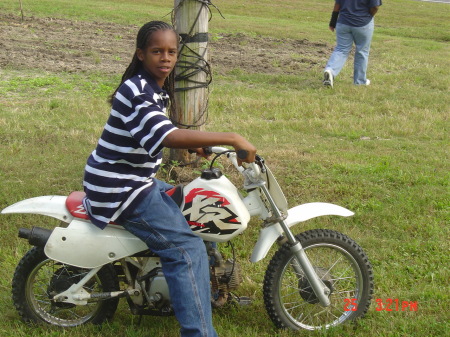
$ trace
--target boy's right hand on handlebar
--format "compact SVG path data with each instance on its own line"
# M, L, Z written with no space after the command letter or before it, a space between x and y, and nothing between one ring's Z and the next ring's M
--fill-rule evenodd
M254 146L243 137L239 135L237 140L233 146L236 152L237 156L238 164L241 165L243 161L244 162L251 163L255 161L256 151L256 147ZM245 153L247 155L244 157Z

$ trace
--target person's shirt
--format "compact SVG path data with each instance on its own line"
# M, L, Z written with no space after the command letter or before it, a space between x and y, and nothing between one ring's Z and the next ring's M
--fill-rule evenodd
M336 22L343 24L355 27L361 27L369 24L373 17L370 13L370 8L380 6L382 5L382 0L335 0L340 6L338 21Z
M114 221L122 214L124 215L138 205L153 188L153 179L162 161L163 140L168 134L177 129L166 116L166 109L168 102L168 96L145 70L141 70L138 74L124 82L120 87L115 96L110 114L96 148L89 157L86 165L83 184L86 195L83 204L91 220L97 227L104 228L109 223Z

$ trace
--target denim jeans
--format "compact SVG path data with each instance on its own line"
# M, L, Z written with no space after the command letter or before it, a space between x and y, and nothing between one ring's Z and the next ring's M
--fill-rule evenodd
M217 335L212 325L212 316L209 265L205 245L201 239L193 233L175 202L164 192L172 186L154 178L155 187L139 206L128 217L120 217L116 222L145 242L149 248L161 257L162 269L168 284L173 308L177 319L181 326L180 332L182 337L212 337Z
M366 75L371 42L374 29L374 21L373 18L367 26L358 27L354 27L338 23L336 26L336 34L337 44L324 70L331 70L333 77L337 76L345 64L352 47L355 42L354 72L354 84L366 84Z

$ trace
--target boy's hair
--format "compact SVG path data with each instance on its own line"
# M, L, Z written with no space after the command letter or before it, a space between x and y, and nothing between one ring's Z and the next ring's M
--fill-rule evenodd
M180 40L179 36L172 25L162 21L152 21L143 25L140 29L137 35L136 42L136 49L145 49L148 44L150 36L155 32L165 30L170 30L174 31L177 36L177 41ZM124 82L138 73L142 66L142 62L138 59L136 50L130 63L122 76L121 82L110 97L108 102L112 105L115 96L117 92L120 87ZM168 94L170 98L170 110L174 109L175 103L174 99L175 81L175 75L173 70L166 80L162 89L164 89Z

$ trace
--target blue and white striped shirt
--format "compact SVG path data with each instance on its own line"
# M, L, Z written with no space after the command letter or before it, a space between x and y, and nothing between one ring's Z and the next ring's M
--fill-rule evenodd
M159 86L147 72L141 70L138 74L123 83L117 92L113 103L110 115L97 146L88 159L85 171L83 184L86 195L83 204L93 223L103 229L107 224L138 205L153 187L153 179L162 161L162 142L169 133L177 129L166 116L166 108L168 101L167 93L163 90Z

